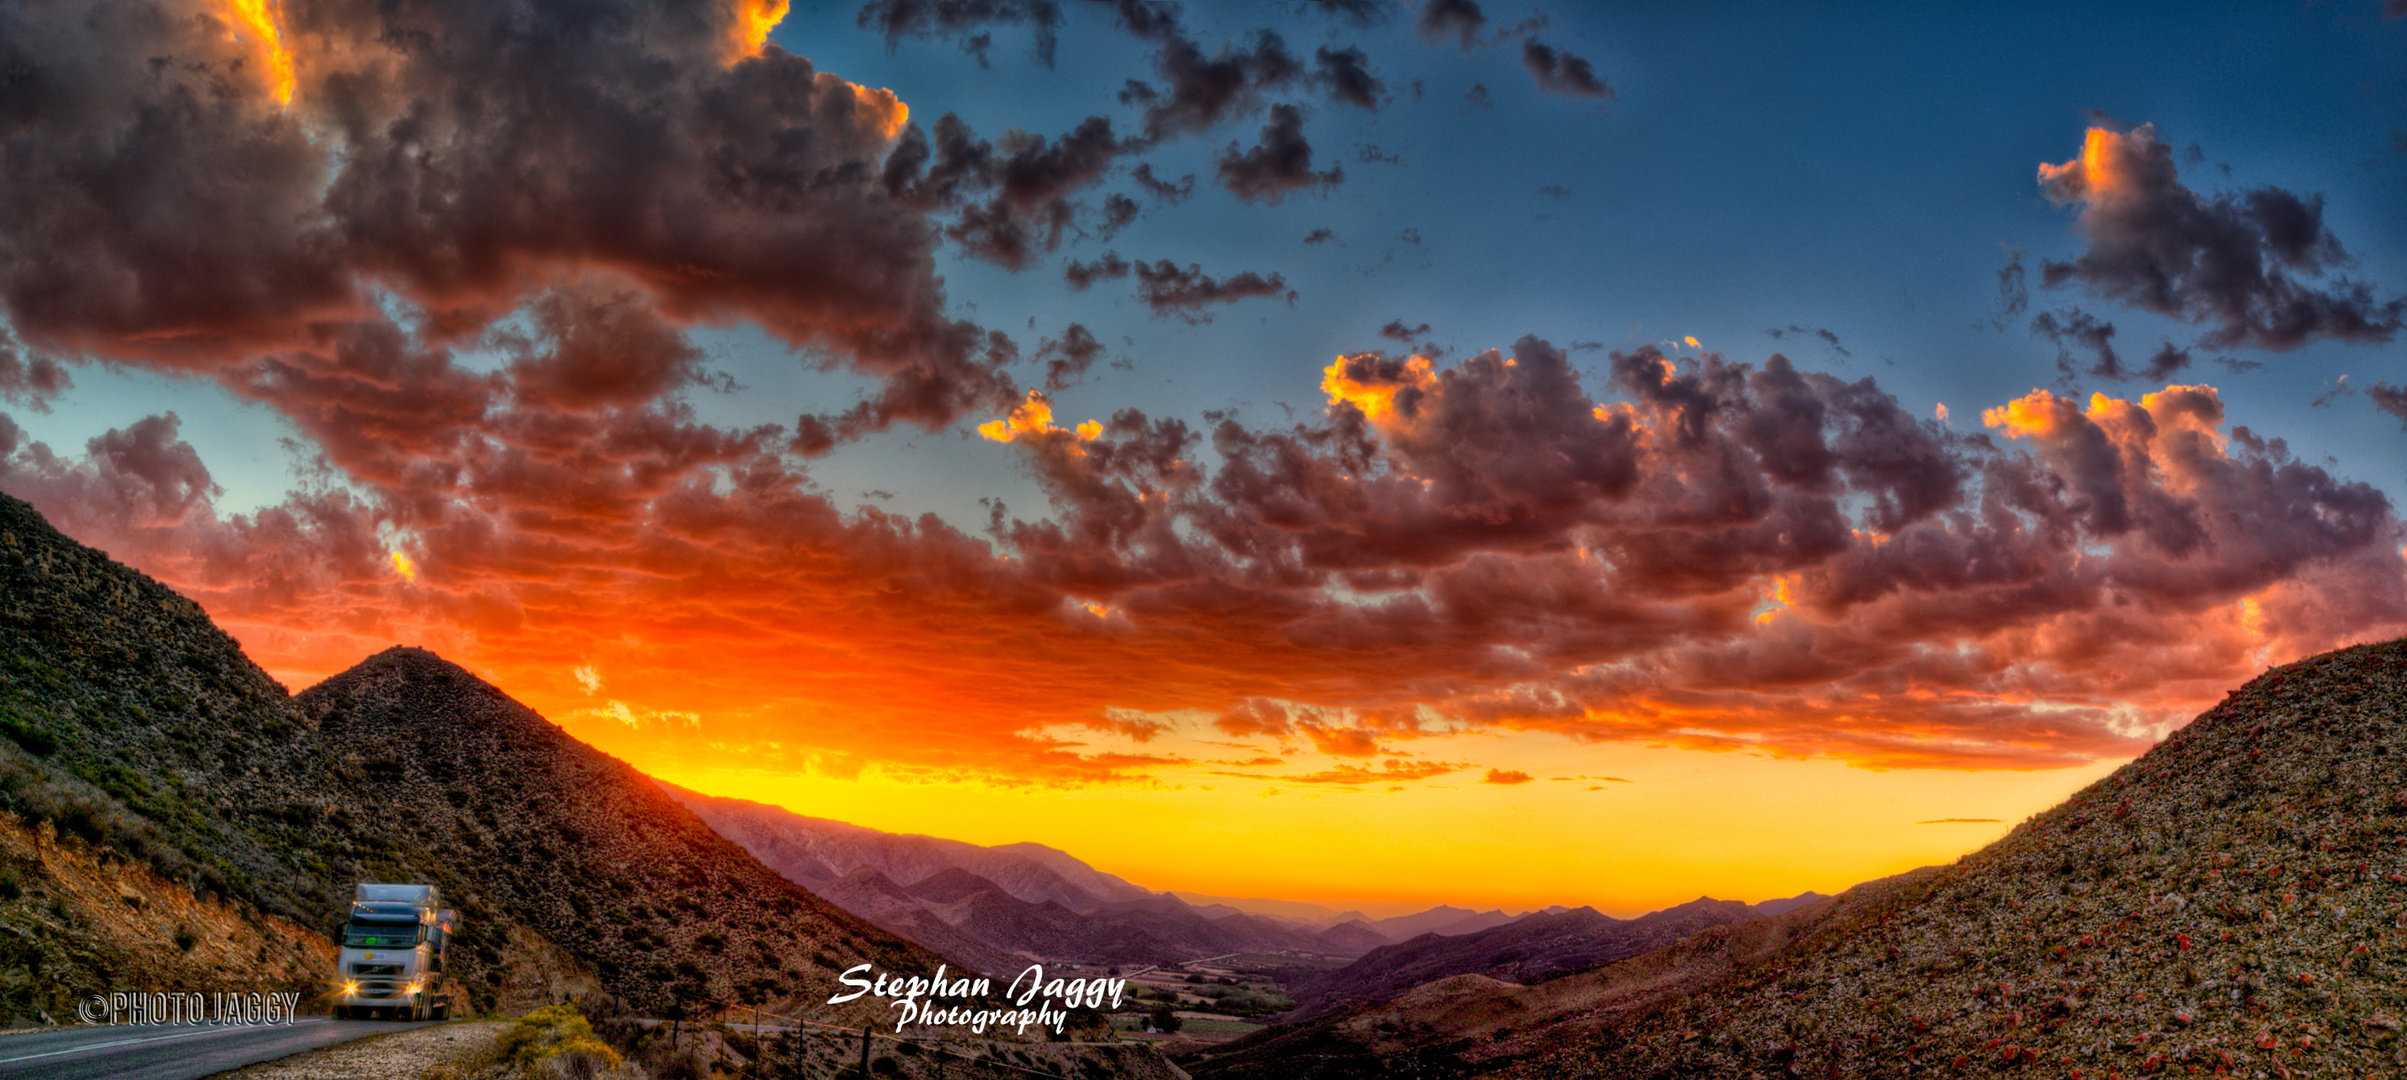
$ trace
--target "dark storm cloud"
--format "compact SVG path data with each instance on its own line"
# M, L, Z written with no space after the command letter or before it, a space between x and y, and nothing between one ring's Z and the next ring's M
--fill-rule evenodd
M859 27L880 32L891 51L905 37L940 38L955 37L985 65L984 51L992 39L983 30L998 25L1028 25L1033 31L1032 55L1045 67L1053 67L1063 15L1055 0L872 0L861 8L856 20Z
M1408 326L1403 320L1392 320L1380 329L1379 333L1382 337L1408 344L1428 334L1431 328L1426 322Z
M1595 73L1589 61L1566 50L1560 50L1540 43L1534 37L1523 41L1522 62L1541 91L1565 96L1594 98L1607 101L1617 100L1617 96L1605 81Z
M1248 115L1262 107L1264 91L1286 87L1304 76L1305 69L1274 30L1257 30L1247 46L1225 45L1210 56L1194 41L1184 36L1173 23L1157 50L1153 66L1163 88L1132 82L1122 100L1144 105L1141 127L1147 143L1156 143L1187 134L1207 132L1225 120Z
M794 346L827 349L877 384L850 415L853 431L899 422L936 426L1019 393L980 329L946 318L925 202L895 195L879 171L904 109L890 93L849 84L778 48L746 42L728 10L636 4L605 10L435 2L396 6L341 0L298 0L281 6L284 39L295 42L291 105L276 101L264 40L233 37L198 9L110 0L69 11L51 6L10 7L0 66L17 74L6 104L10 151L0 161L0 302L25 342L40 349L223 376L240 358L324 344L348 321L380 322L397 307L433 342L465 339L559 283L593 274L622 280L671 323L749 319Z
M1438 42L1453 37L1463 51L1468 51L1478 43L1478 33L1486 24L1486 17L1476 0L1424 0L1415 22L1415 29L1425 39Z
M1259 144L1242 151L1232 142L1215 160L1219 183L1242 201L1276 204L1296 191L1314 187L1331 187L1343 181L1343 168L1333 164L1326 172L1312 172L1312 149L1303 132L1302 111L1292 104L1271 105L1268 121L1261 130Z
M1338 237L1333 230L1326 227L1314 228L1304 239L1303 243L1310 245L1316 245L1336 241Z
M2324 222L2322 196L2300 196L2272 186L2208 198L2179 183L2172 147L2158 139L2151 124L2123 134L2093 127L2082 155L2061 166L2041 166L2041 180L2049 199L2083 205L2077 226L2088 246L2070 262L2044 261L2042 281L2052 287L2076 282L2097 296L2208 327L2201 343L2213 349L2245 346L2287 351L2321 338L2354 343L2387 342L2407 320L2407 299L2377 300L2371 287L2338 274L2353 262Z

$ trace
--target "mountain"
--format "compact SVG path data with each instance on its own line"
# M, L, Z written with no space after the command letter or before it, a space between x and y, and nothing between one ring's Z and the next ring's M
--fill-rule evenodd
M1368 919L1359 911L1341 912L1321 904L1256 897L1234 897L1174 890L1171 894L1200 909L1222 906L1241 912L1268 917L1295 924L1319 927L1329 926L1359 918Z
M766 864L861 917L907 935L904 911L922 912L906 922L924 932L939 922L950 930L916 938L933 946L938 938L955 942L946 955L989 974L1012 974L1028 962L1070 960L1119 965L1165 965L1230 953L1302 952L1341 957L1357 956L1391 940L1362 920L1328 929L1253 913L1223 904L1192 905L1170 893L1153 893L1050 847L1029 843L984 846L922 835L896 834L796 814L773 805L709 796L659 782L659 787ZM1444 909L1449 922L1480 915L1463 909ZM958 947L961 940L976 942L977 950Z
M1031 903L1054 902L1075 911L1091 911L1108 902L1146 899L1153 894L1114 875L1097 870L1063 851L1028 842L989 847L922 835L888 833L838 821L808 817L772 805L702 794L659 781L661 787L718 831L791 880L810 886L833 882L866 866L900 884L912 885L950 869L962 869L998 886L1014 897Z
M26 503L0 495L0 804L19 824L0 823L0 994L12 1023L71 1008L73 996L111 985L218 991L271 984L318 993L332 977L333 948L324 935L343 920L355 881L433 881L464 914L451 962L476 1009L517 1009L603 988L640 1008L659 1008L674 988L721 998L823 1002L834 971L865 960L891 970L932 970L941 958L811 896L721 837L630 767L584 745L463 670L421 650L393 649L292 698L187 598L57 533Z
M1512 1070L1522 1076L1580 1075L1609 1060L1618 1068L1740 1074L1777 1055L1814 1074L1906 1061L1991 1071L2017 1064L2132 1074L2162 1071L2334 1075L2393 1074L2407 1059L2398 1036L2407 1017L2398 929L2407 881L2407 640L2338 651L2269 670L2129 764L1947 869L1910 906L1793 949L1632 1026L1615 1047L1596 1042ZM1684 1042L1675 1035L1716 1014L1718 1037Z
M801 1004L834 984L835 972L865 961L883 970L934 971L936 954L874 927L787 880L714 831L634 768L578 741L503 692L428 651L394 647L301 693L295 700L329 747L363 774L377 810L410 853L390 870L401 878L432 877L445 885L471 926L496 914L536 934L593 971L606 991L638 1007L659 1008L676 996Z
M1710 987L1828 929L1872 922L1910 899L1940 868L1924 868L1772 916L1715 926L1638 956L1526 986L1477 974L1461 974L1420 984L1383 1001L1274 1027L1228 1043L1191 1052L1180 1063L1199 1080L1363 1080L1390 1075L1461 1079L1555 1056L1577 1046L1609 1047L1633 1018ZM1666 1075L1627 1071L1608 1061L1587 1075L1608 1077ZM1791 1075L1775 1068L1740 1075Z
M1468 976L1425 984L1384 1003L1250 1036L1185 1066L1201 1078L1350 1077L1419 1070L1425 1075L1523 1078L1793 1075L2395 1075L2407 1062L2407 971L2399 930L2407 892L2407 640L2337 651L2269 670L2123 768L1954 863L1868 884L1769 918L1712 929L1655 952L1529 988Z
M1762 901L1752 906L1759 916L1768 916L1777 915L1829 897L1817 892L1808 891L1793 897Z
M1471 933L1505 924L1513 920L1500 910L1480 912L1448 905L1441 905L1413 914L1369 921L1369 925L1391 941L1402 942L1428 933L1451 934Z
M1508 982L1528 983L1649 951L1709 927L1756 918L1755 909L1741 902L1700 899L1626 921L1585 908L1530 914L1506 924L1456 936L1427 933L1404 943L1376 948L1346 967L1304 979L1290 990L1298 1007L1282 1019L1304 1020L1352 1006L1383 1001L1417 985L1457 975L1478 974Z

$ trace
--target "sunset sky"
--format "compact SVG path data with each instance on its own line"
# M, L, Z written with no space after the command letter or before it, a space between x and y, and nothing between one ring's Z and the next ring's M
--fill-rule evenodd
M2120 764L2269 664L2407 632L2407 2L1855 9L1474 3L899 0L782 6L747 0L0 0L0 491L203 603L261 664L296 691L394 642L432 647L636 767L680 784L883 829L1056 846L1147 886L1367 906L1579 904L1624 914L1706 895L1758 901L1953 859Z

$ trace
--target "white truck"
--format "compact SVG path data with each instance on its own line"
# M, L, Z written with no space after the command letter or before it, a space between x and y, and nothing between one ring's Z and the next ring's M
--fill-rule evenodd
M458 923L457 912L442 908L437 888L431 885L359 883L343 930L338 962L338 986L333 1005L334 1018L446 1020L454 1002L454 987L443 966L448 939Z

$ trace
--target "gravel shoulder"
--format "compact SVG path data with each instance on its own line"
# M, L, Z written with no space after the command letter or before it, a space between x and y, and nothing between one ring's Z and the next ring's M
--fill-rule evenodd
M457 1022L362 1039L220 1074L210 1080L419 1080L440 1065L458 1066L491 1046L510 1025L506 1022Z

